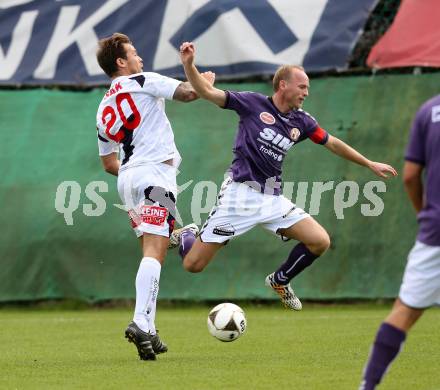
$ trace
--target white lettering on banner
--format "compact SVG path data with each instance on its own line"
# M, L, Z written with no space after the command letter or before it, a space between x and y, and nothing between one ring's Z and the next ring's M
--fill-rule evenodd
M201 181L194 186L193 193L191 200L191 210L195 210L192 214L193 222L199 225L203 223L201 216L202 213L208 214L214 206L216 202L217 194L217 185L210 181ZM205 202L203 202L205 191L205 187L206 189Z
M64 181L58 185L55 197L55 210L63 215L67 226L73 226L73 213L79 208L81 193L81 187L79 183L75 181ZM83 204L83 213L87 216L95 217L103 215L106 209L106 202L96 191L97 188L100 192L108 192L108 186L107 182L101 181L92 181L85 187L85 194L88 199L94 203L89 205L89 203Z
M378 195L373 192L373 187L378 191L376 192L385 193L386 191L386 186L384 182L380 181L370 181L365 184L363 191L365 198L371 202L374 207L372 207L368 204L361 204L361 211L362 215L367 216L377 216L381 215L384 209L384 203L382 199Z
M344 219L344 209L349 208L356 204L358 200L359 194L359 186L356 182L350 181L343 181L336 186L334 196L334 209L337 219ZM348 196L345 198L346 191Z
M75 181L64 181L57 187L55 199L55 207L56 211L64 215L64 219L67 225L72 226L73 224L73 212L77 210L79 205L80 198L81 192L81 188L79 184ZM70 197L67 196L70 189Z
M308 191L309 183L307 182L299 182L297 186L297 191L296 198L294 203L299 207L303 209L305 209L308 195Z
M331 208L329 197L333 196L333 208L336 219L341 220L345 218L344 211L358 204L360 189L359 184L353 181L341 181L334 189L335 181L326 182L312 182L312 190L309 197L309 182L296 182L296 196L294 196L295 182L284 182L284 196L289 199L298 207L307 211L311 215L319 215L322 211L319 206L323 199L322 194L330 192L324 202L324 213L328 213ZM99 193L108 193L108 183L103 181L93 181L87 184L84 194L92 203L81 202L82 191L79 183L75 181L63 181L57 186L54 205L57 212L63 215L66 225L70 226L74 224L73 214L80 209L80 203L84 215L90 217L97 217L102 215L107 211L105 199ZM271 215L277 207L278 197L273 197L273 202L264 209L255 206L253 202L247 202L255 191L260 192L261 188L259 184L255 182L241 183L236 195L232 200L222 196L218 201L229 212L243 216L250 216L258 213L262 215ZM195 184L192 194L190 206L191 220L200 226L216 203L218 187L213 181L203 181ZM363 194L368 203L360 203L361 216L370 217L376 217L382 215L384 208L384 201L377 193L386 193L386 184L381 181L368 181L363 187ZM141 220L146 223L162 225L168 215L167 209L159 206L145 205L141 206L141 216L138 215L136 211L123 205L112 204L117 208L128 212L135 226L140 224ZM175 216L177 224L183 226L183 222L177 209ZM310 206L307 210L306 204L309 202Z
M194 41L198 49L198 64L202 66L219 66L245 62L259 62L277 64L292 63L301 64L309 48L312 36L329 0L296 0L293 8L291 2L283 0L271 0L270 4L292 31L298 39L296 43L278 53L274 54L239 8L234 8L220 15L210 27L198 37ZM207 0L193 0L187 1L186 8L182 7L182 0L168 0L153 64L153 69L158 70L173 67L180 65L177 49L172 46L170 40L194 12L207 3Z
M13 31L8 52L4 52L0 45L0 80L6 80L11 78L17 70L22 60L28 46L32 33L33 26L39 11L30 11L22 13L18 22Z
M320 210L321 198L321 196L324 192L333 190L334 185L334 181L330 181L328 182L314 182L312 188L312 193L310 202L309 213L311 215L318 215Z
M34 78L45 79L49 79L55 77L57 63L60 56L63 51L76 42L87 71L89 75L94 76L103 74L103 72L97 63L95 53L98 41L99 40L93 28L130 0L109 0L100 8L75 28L74 27L80 10L80 6L62 6L55 28L44 55L40 63L34 73Z
M106 203L104 199L96 191L97 188L101 192L108 193L108 184L103 181L92 181L87 185L85 189L85 193L88 199L95 203L93 204L83 204L83 213L87 216L94 216L94 217L103 215L106 209Z

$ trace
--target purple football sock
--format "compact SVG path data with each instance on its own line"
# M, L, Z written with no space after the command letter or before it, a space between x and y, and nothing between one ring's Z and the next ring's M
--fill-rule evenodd
M406 337L406 333L403 331L385 322L381 324L381 325L376 335L376 337L369 359L368 363L364 371L362 383L360 389L365 390L373 390L380 382L388 367L398 354Z
M190 230L189 229L182 232L181 235L179 249L179 253L183 261L183 259L189 251L195 241L196 237L194 233Z
M311 265L318 256L309 251L307 247L302 243L298 243L292 250L289 255L287 260L278 268L274 275L274 279L276 283L284 285L289 283L290 280L305 269L307 267Z

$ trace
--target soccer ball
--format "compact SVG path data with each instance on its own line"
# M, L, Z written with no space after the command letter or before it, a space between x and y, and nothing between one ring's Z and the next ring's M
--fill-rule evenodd
M245 332L247 324L244 312L239 306L231 303L221 303L213 308L208 315L207 323L210 334L219 340L225 342L230 342L235 340L241 336Z

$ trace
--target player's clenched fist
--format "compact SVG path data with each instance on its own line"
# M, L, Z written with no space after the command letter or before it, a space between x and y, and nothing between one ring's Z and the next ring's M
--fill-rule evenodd
M195 52L195 48L193 43L189 42L184 42L180 47L180 53L181 63L191 65L194 60Z

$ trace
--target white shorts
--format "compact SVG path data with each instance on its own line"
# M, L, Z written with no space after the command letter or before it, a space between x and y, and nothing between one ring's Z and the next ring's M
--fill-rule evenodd
M160 163L127 168L119 173L117 185L120 197L127 210L131 224L137 236L140 237L145 233L155 234L161 236L169 237L174 227L176 208L176 196L177 192L176 177L176 168L167 164Z
M278 234L278 229L287 228L293 225L303 219L309 217L307 213L301 209L296 207L292 202L282 195L278 196L266 194L257 191L246 184L235 182L228 178L223 182L217 198L217 203L211 211L199 235L203 242L223 243L233 238L245 233L257 225L260 225L275 234Z
M400 300L409 307L418 308L427 308L434 305L440 305L440 246L430 246L417 241L408 256L408 260L399 294Z

